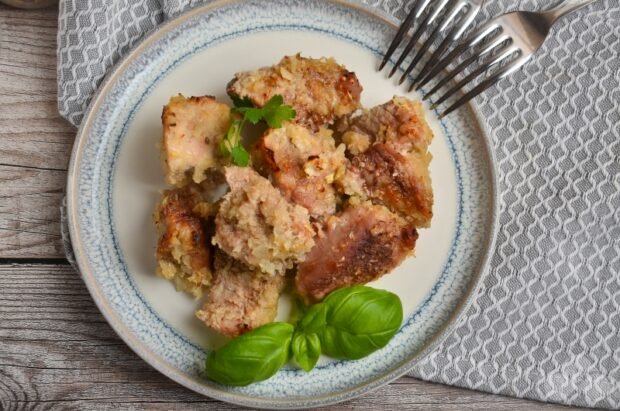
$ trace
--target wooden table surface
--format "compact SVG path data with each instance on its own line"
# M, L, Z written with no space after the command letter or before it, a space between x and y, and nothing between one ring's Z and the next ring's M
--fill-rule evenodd
M237 409L194 393L158 373L133 353L113 331L96 308L78 273L73 270L64 257L59 229L59 206L63 195L68 161L76 129L58 116L56 101L56 51L57 9L27 11L0 7L0 410L52 408L57 409ZM405 377L354 401L335 406L329 409L462 410L556 410L569 408L439 385Z

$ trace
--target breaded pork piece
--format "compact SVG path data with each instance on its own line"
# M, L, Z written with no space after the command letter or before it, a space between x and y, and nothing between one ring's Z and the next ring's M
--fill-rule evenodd
M429 172L430 154L422 154L415 152L406 157L398 152L389 144L380 143L372 146L363 153L353 157L345 175L337 182L344 193L351 196L357 196L363 199L371 199L373 203L385 205L391 210L399 214L418 227L429 227L433 214L433 192Z
M272 321L276 317L279 296L285 286L286 278L280 275L272 276L251 268L218 250L215 255L215 270L213 284L207 292L206 302L202 309L196 312L196 316L208 326L217 332L229 337L235 337Z
M212 242L228 254L251 267L272 275L283 275L287 269L292 268L294 263L301 261L314 244L312 227L310 223L308 211L303 207L289 203L278 190L266 179L249 167L225 167L225 177L231 191L224 197L215 220L215 235Z
M210 261L211 256L210 243L204 227L197 215L192 210L194 205L186 190L177 189L165 191L162 195L154 216L159 235L156 253L158 274L174 283L177 290L187 292L198 298L210 284L212 276Z
M395 97L387 103L373 108L360 115L343 119L337 126L337 130L341 135L342 141L346 144L349 151L352 155L356 155L366 150L374 143L388 143L401 153L410 153L414 151L421 153L426 153L427 149L433 138L433 133L425 119L422 104L402 97Z
M370 200L374 203L387 206L390 210L399 214L418 227L429 227L432 219L433 193L429 168L432 157L428 150L433 138L433 134L425 119L422 104L402 97L395 97L388 102L373 108L358 116L345 119L338 124L337 129L341 139L346 144L351 162L344 175L336 184L344 194Z
M262 107L275 95L283 96L285 103L294 107L297 113L295 121L308 127L313 130L317 130L320 126L332 124L336 119L356 111L359 107L360 97L362 88L355 74L351 72L331 58L312 59L302 57L298 54L293 56L285 56L277 65L247 72L237 73L228 86L228 94L234 98L240 98L249 97L256 106Z
M194 97L186 98L181 95L171 98L168 104L164 107L162 115L163 133L162 155L165 168L167 183L176 186L182 186L192 181L196 183L202 182L206 177L205 173L211 168L218 164L218 143L226 133L230 125L230 107L210 96Z
M334 217L327 225L324 235L318 239L315 246L298 267L296 278L296 291L304 298L311 301L319 301L333 290L343 287L370 282L389 272L396 267L413 251L418 235L415 228L382 206L376 206L366 202L355 205L349 205L339 217Z
M344 154L345 150L345 145L336 146L330 130L321 128L317 133L313 133L305 127L291 123L287 123L280 129L271 129L263 136L258 145L259 161L268 171L274 183L288 200L307 209L312 217L317 218L334 214L336 210L337 197L333 182L342 176L345 170L347 160Z

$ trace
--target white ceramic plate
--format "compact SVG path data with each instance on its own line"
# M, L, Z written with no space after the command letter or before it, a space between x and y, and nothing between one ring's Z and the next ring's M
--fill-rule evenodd
M171 95L213 95L226 101L225 86L234 73L276 63L284 55L298 53L311 57L332 56L356 73L364 89L362 103L368 107L385 102L403 90L376 70L379 57L396 31L393 24L369 10L340 1L251 0L247 1L222 1L198 8L164 25L133 50L108 77L85 117L73 152L68 181L68 211L70 231L79 266L91 294L108 321L133 350L167 376L196 391L215 398L249 406L277 408L304 408L347 400L386 383L410 370L447 332L467 303L485 266L494 236L496 210L493 160L483 131L472 108L467 106L438 123L435 113L427 113L436 137L431 147L434 158L431 168L435 197L434 217L431 229L421 230L415 257L407 260L393 272L372 285L400 294L406 317L401 329L387 347L359 361L335 361L325 358L310 374L289 366L267 381L240 388L224 387L199 377L206 357L219 338L205 329L193 314L201 303L175 291L171 284L155 275L154 253L156 238L151 216L160 191L165 187L157 147L161 137L160 111ZM288 305L284 297L278 314L284 319L288 314Z

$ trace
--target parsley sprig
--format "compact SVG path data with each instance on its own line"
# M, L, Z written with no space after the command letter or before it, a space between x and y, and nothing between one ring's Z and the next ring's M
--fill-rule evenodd
M233 117L228 131L225 137L220 143L220 150L223 155L231 158L233 164L244 167L248 165L250 157L249 154L242 144L242 131L247 121L253 124L257 124L261 121L265 121L270 128L281 128L284 121L289 121L295 118L296 114L295 110L290 106L284 104L284 98L280 95L275 95L261 108L256 108L248 97L233 99L234 106L231 110Z

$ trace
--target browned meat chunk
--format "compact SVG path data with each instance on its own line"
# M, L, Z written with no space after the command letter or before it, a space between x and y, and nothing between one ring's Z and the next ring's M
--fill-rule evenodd
M370 200L374 203L387 206L390 210L399 214L418 227L429 227L432 219L433 193L429 168L432 157L428 150L433 134L425 119L421 103L411 101L402 97L395 98L358 116L344 119L337 126L341 139L346 145L351 158L351 163L343 177L336 183L344 194Z
M226 133L230 124L230 107L209 96L186 98L180 95L171 98L169 103L164 107L162 115L163 129L163 139L162 154L165 166L167 182L172 185L181 186L189 182L201 183L205 178L207 170L218 165L218 143Z
M274 184L290 201L307 209L314 218L334 214L336 210L337 196L332 182L344 174L346 162L344 144L337 148L329 130L322 128L315 135L304 127L289 123L280 128L269 130L259 143L258 150L263 164L273 179Z
M432 217L433 195L430 177L428 172L430 159L430 155L411 154L407 157L400 154L387 144L376 144L362 154L353 157L344 177L339 182L345 194L371 199L374 203L383 204L391 210L400 214L417 227L429 227Z
M193 204L186 191L177 189L164 192L161 198L154 217L160 235L156 253L158 274L174 283L177 289L188 292L196 297L200 297L206 287L210 285L212 275L210 267L210 258L211 254L209 242L202 223L192 210Z
M308 211L303 207L289 203L283 196L268 180L249 168L235 167L226 167L225 172L226 180L231 190L223 199L215 220L216 228L213 242L228 254L251 267L272 275L283 275L286 270L292 268L294 263L301 261L314 244L314 233L310 223Z
M240 98L249 97L256 106L262 107L275 95L281 95L286 103L294 107L297 113L295 121L316 131L320 126L331 124L338 118L358 110L362 88L355 74L348 71L331 58L311 59L296 55L284 57L277 65L243 73L238 73L228 86L228 92L231 97Z
M276 317L279 296L285 285L286 278L278 275L272 276L250 268L222 252L218 251L215 256L215 275L212 286L207 293L207 300L202 309L196 312L196 316L209 327L221 334L231 337L235 337L272 321Z
M416 229L383 207L363 203L356 205L351 205L338 217L329 222L323 235L317 239L317 244L298 267L296 278L296 290L302 296L312 301L319 301L332 291L339 288L357 284L363 284L376 279L387 273L400 264L402 260L413 251L418 235Z
M376 107L356 117L345 119L338 124L338 130L342 135L342 139L351 154L356 155L366 150L374 143L390 143L398 151L402 153L410 153L414 151L421 153L426 153L427 149L433 138L433 134L425 119L422 104L418 102L414 102L403 97L395 97L387 103Z

